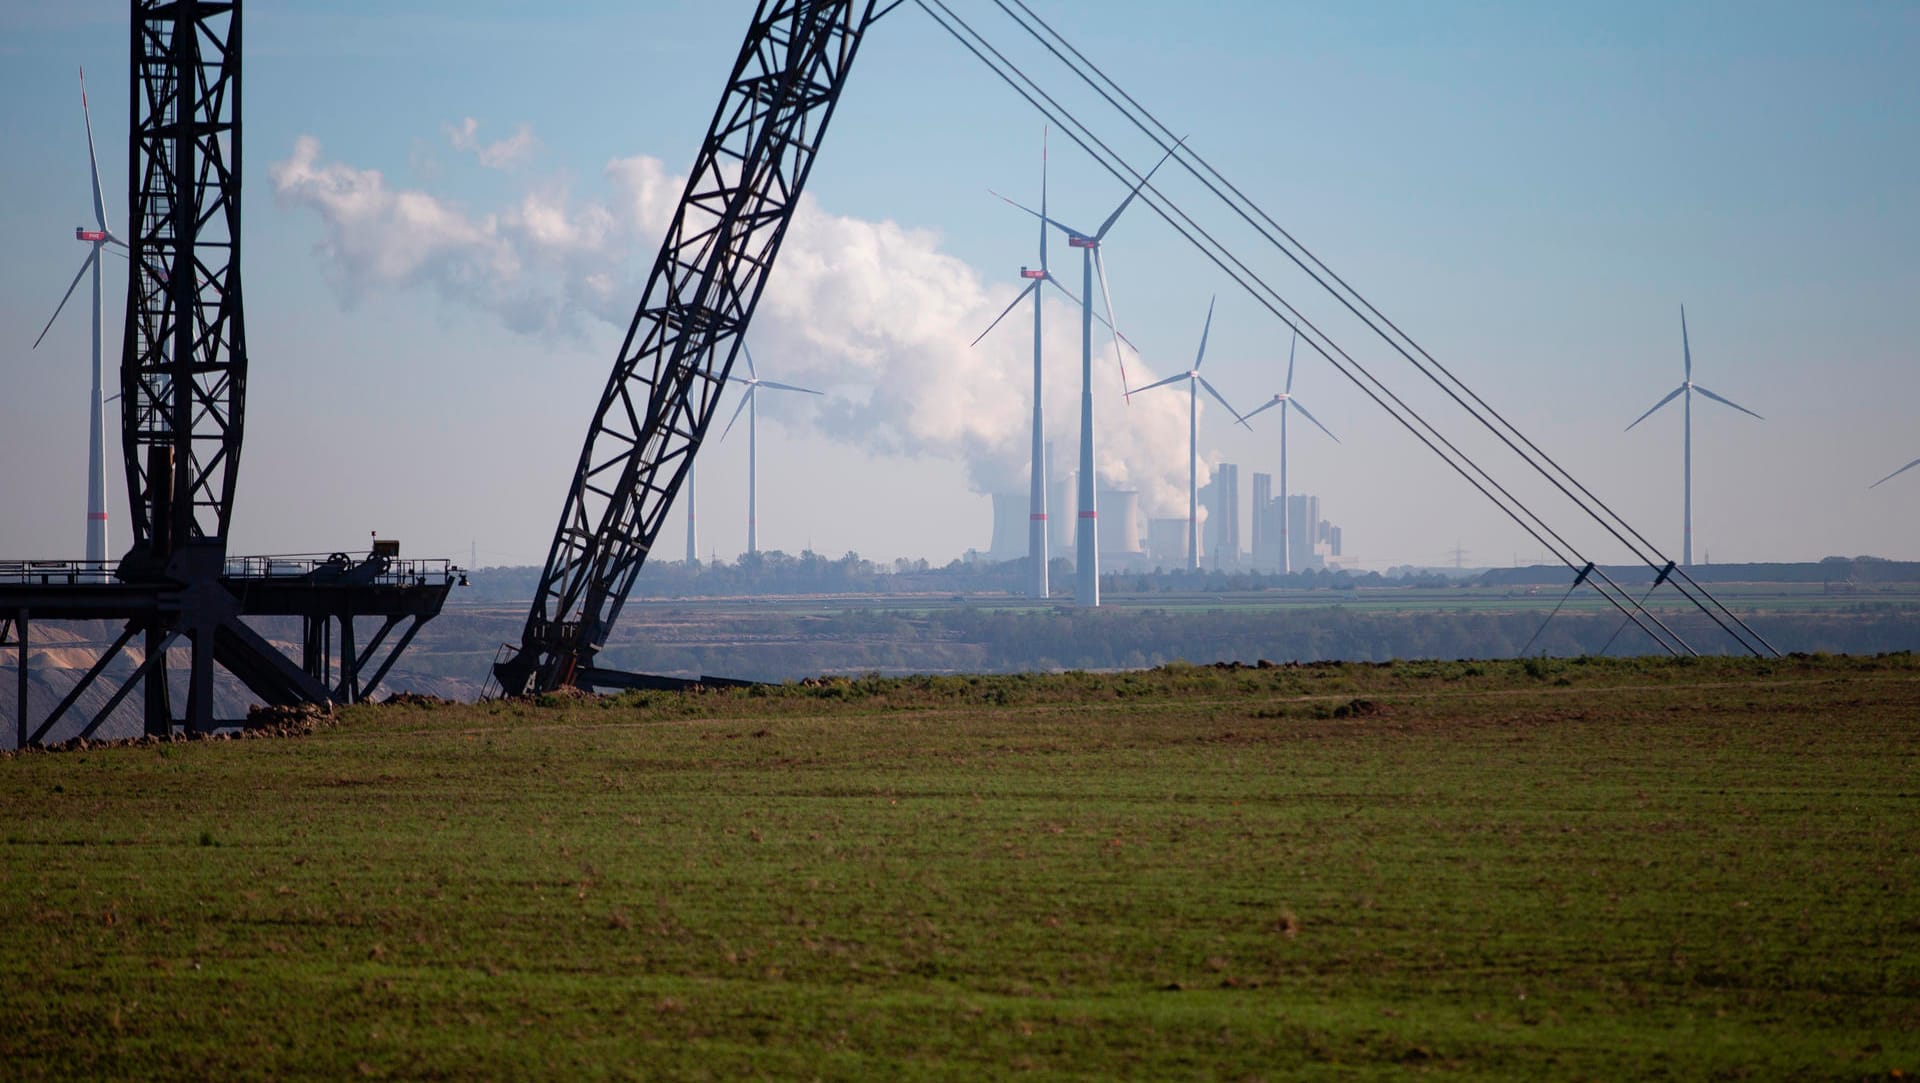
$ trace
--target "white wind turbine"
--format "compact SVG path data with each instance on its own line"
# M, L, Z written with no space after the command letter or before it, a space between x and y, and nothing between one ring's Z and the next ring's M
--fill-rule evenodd
M720 438L724 440L744 409L749 420L749 472L747 553L757 553L757 392L762 388L819 395L823 392L758 378L750 352L742 345L742 352L749 370L749 378L743 381L732 379L745 387L746 391ZM689 545L692 546L692 527L689 523ZM692 501L690 492L689 509L691 515Z
M1192 369L1169 377L1130 392L1138 393L1173 384L1181 379L1188 382L1190 396L1189 411L1189 504L1188 571L1198 570L1197 527L1197 396L1201 387L1224 407L1240 424L1245 425L1245 420L1198 371L1204 359L1215 302L1210 299L1209 309Z
M1675 398L1684 394L1685 419L1683 441L1683 546L1682 567L1691 567L1692 537L1691 492L1691 402L1693 394L1697 393L1761 420L1760 415L1693 382L1691 376L1692 368L1684 305L1681 308L1685 378L1681 385L1669 393L1627 427L1627 432Z
M1284 390L1274 395L1271 400L1245 415L1248 420L1264 411L1278 406L1281 410L1280 471L1280 491L1282 568L1284 572L1291 573L1290 513L1288 503L1288 413L1294 409L1338 444L1340 440L1310 413L1291 393L1295 369L1295 352L1298 336L1296 330L1290 343L1288 368Z
M1117 329L1101 256L1101 242L1133 200L1183 141L1178 141L1129 193L1093 234L1084 233L1002 196L1003 201L1066 233L1069 246L1083 251L1081 438L1080 442L1076 538L1076 606L1095 607L1099 606L1099 580L1094 447L1095 432L1092 387L1092 325L1095 318L1090 300L1097 270L1107 313L1107 325L1114 330L1114 346L1124 390L1127 382L1120 347L1124 340Z
M80 74L84 124L86 128L97 230L75 227L75 238L89 245L88 255L35 343L37 349L87 271L92 271L92 384L89 438L89 469L86 541L86 558L95 573L104 575L109 545L105 499L102 364L102 315L101 254L110 244L126 248L125 243L111 233L105 214L104 197L100 182L82 70Z
M1039 235L1039 266L1037 270L1022 266L1020 275L1027 283L1008 305L970 345L977 345L1017 306L1030 295L1033 300L1034 330L1030 478L1029 555L1029 592L1032 597L1046 599L1050 594L1045 447L1043 423L1042 306L1041 286L1050 284L1078 305L1083 302L1049 273L1047 254L1047 159L1045 135L1043 130L1043 161ZM1112 330L1110 323L1102 318L1102 323Z

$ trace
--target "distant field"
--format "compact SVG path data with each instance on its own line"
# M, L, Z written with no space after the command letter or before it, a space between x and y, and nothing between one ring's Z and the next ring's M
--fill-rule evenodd
M461 706L357 708L314 736L28 754L0 761L0 1059L8 1078L554 1077L1178 1078L1645 1078L1892 1079L1920 1068L1920 660L1898 657L1165 668L1145 673L847 680L736 692Z

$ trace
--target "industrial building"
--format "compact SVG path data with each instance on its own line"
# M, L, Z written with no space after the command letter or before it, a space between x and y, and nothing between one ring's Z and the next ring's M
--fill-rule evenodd
M1237 568L1242 564L1240 518L1239 477L1237 464L1223 462L1216 465L1212 480L1201 491L1201 502L1208 512L1203 525L1202 553L1207 567L1216 570Z
M1101 526L1101 559L1105 568L1142 568L1149 561L1137 491L1104 489L1098 491L1096 509ZM992 541L984 556L993 562L1026 558L1028 545L1029 493L995 493L991 495L993 515ZM1057 510L1049 511L1050 547L1057 555L1070 556L1077 538L1073 526L1076 518L1060 505L1071 499L1071 486L1061 486L1048 491Z

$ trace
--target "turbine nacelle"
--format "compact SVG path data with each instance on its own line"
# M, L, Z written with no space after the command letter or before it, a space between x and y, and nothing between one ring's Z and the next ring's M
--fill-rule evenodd
M1043 280L1048 277L1048 273L1045 269L1038 270L1030 269L1023 266L1020 273L1021 279L1034 280Z
M1099 241L1095 238L1077 235L1069 236L1067 243L1071 248L1090 249L1098 249Z

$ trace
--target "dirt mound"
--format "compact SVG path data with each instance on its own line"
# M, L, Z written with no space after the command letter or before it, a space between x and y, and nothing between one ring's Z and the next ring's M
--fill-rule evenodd
M300 704L285 706L256 705L250 708L241 733L247 737L286 737L307 735L333 724L334 714L331 706L318 704Z
M423 708L454 706L457 701L428 694L409 692L396 692L380 702L384 705Z

